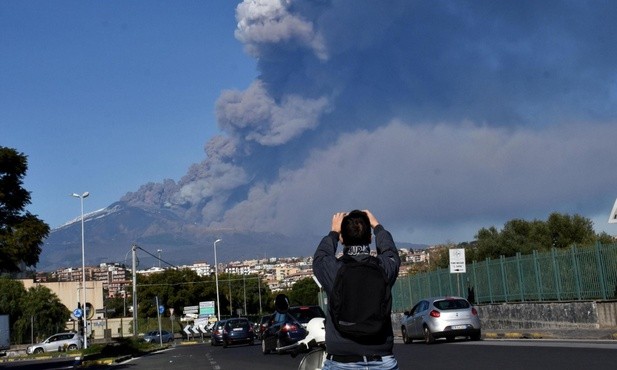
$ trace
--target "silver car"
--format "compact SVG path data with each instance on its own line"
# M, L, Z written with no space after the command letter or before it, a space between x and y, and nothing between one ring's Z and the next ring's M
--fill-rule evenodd
M434 297L420 300L410 311L405 311L401 324L401 331L404 343L411 343L414 339L423 340L428 344L432 343L438 338L446 338L447 341L452 341L457 337L461 336L468 337L472 340L480 340L481 336L481 326L479 317L477 311L465 298L443 296L445 297Z
M78 333L72 332L61 333L55 334L49 337L42 342L32 345L27 347L27 354L36 354L44 352L63 351L69 351L81 349L83 345L83 339Z
M163 330L160 333L160 337L158 329L153 331L149 331L149 332L145 334L143 338L145 342L152 343L161 343L159 342L168 343L174 341L174 334L170 332Z

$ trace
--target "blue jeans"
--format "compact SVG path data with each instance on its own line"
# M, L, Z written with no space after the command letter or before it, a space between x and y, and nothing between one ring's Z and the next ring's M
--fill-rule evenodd
M365 370L399 370L398 364L394 356L383 356L381 361L346 363L336 362L326 359L322 368L322 370L356 370L360 369Z

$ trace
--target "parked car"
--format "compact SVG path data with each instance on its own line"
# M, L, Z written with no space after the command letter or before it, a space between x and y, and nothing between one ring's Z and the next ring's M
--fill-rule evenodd
M477 311L465 298L443 296L445 297L434 297L420 300L410 311L405 311L401 324L401 331L404 343L411 343L414 339L423 340L428 344L432 343L438 338L446 338L447 341L452 341L457 337L461 336L468 337L472 340L479 340L481 337L481 326Z
M262 335L262 354L268 354L276 350L277 347L281 347L293 344L300 340L305 338L308 332L289 312L285 313L276 313L271 316L267 326Z
M315 305L313 306L294 306L289 308L287 312L290 314L305 328L310 320L316 317L321 317L325 318L326 316L324 312L320 306Z
M260 321L256 326L255 332L257 339L261 340L263 335L263 333L267 327L272 315L267 315L261 317Z
M255 335L252 323L246 318L234 318L226 320L226 321L223 327L222 336L223 347L225 348L233 344L246 344L251 345L254 343Z
M215 322L212 328L211 334L210 337L210 344L213 346L222 345L223 343L223 330L226 320L221 320L216 322Z
M75 332L64 332L62 333L58 333L51 336L39 343L27 347L27 354L36 354L44 352L65 351L71 351L81 349L83 345L83 340L82 336Z
M173 333L163 330L160 333L160 337L158 329L153 331L150 331L145 334L143 338L145 342L152 343L160 343L162 338L162 342L165 343L171 342L175 339Z

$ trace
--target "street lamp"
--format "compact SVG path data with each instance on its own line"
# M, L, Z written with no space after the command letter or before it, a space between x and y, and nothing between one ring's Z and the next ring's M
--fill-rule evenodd
M218 273L218 267L216 249L216 244L222 240L220 239L216 239L218 240L215 240L213 245L214 249L214 253L215 273L216 288L217 302L217 320L220 321L220 301L219 294Z
M83 277L82 286L82 318L84 322L83 335L84 345L84 349L88 348L87 341L87 330L86 307L86 282L85 265L84 230L84 209L83 202L84 198L89 197L89 192L85 192L82 194L73 193L72 196L80 199L81 207L81 241L82 263L82 279Z

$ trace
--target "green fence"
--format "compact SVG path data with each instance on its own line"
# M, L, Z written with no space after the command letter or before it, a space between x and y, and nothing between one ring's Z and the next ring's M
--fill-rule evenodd
M425 297L447 295L460 295L468 298L468 288L473 287L473 303L485 303L527 301L561 301L607 299L617 298L617 244L607 245L598 244L592 247L573 247L561 250L553 249L549 252L537 253L526 255L474 262L466 265L466 273L453 274L446 268L427 273L398 278L393 290L393 312L400 312L407 310L420 299Z

